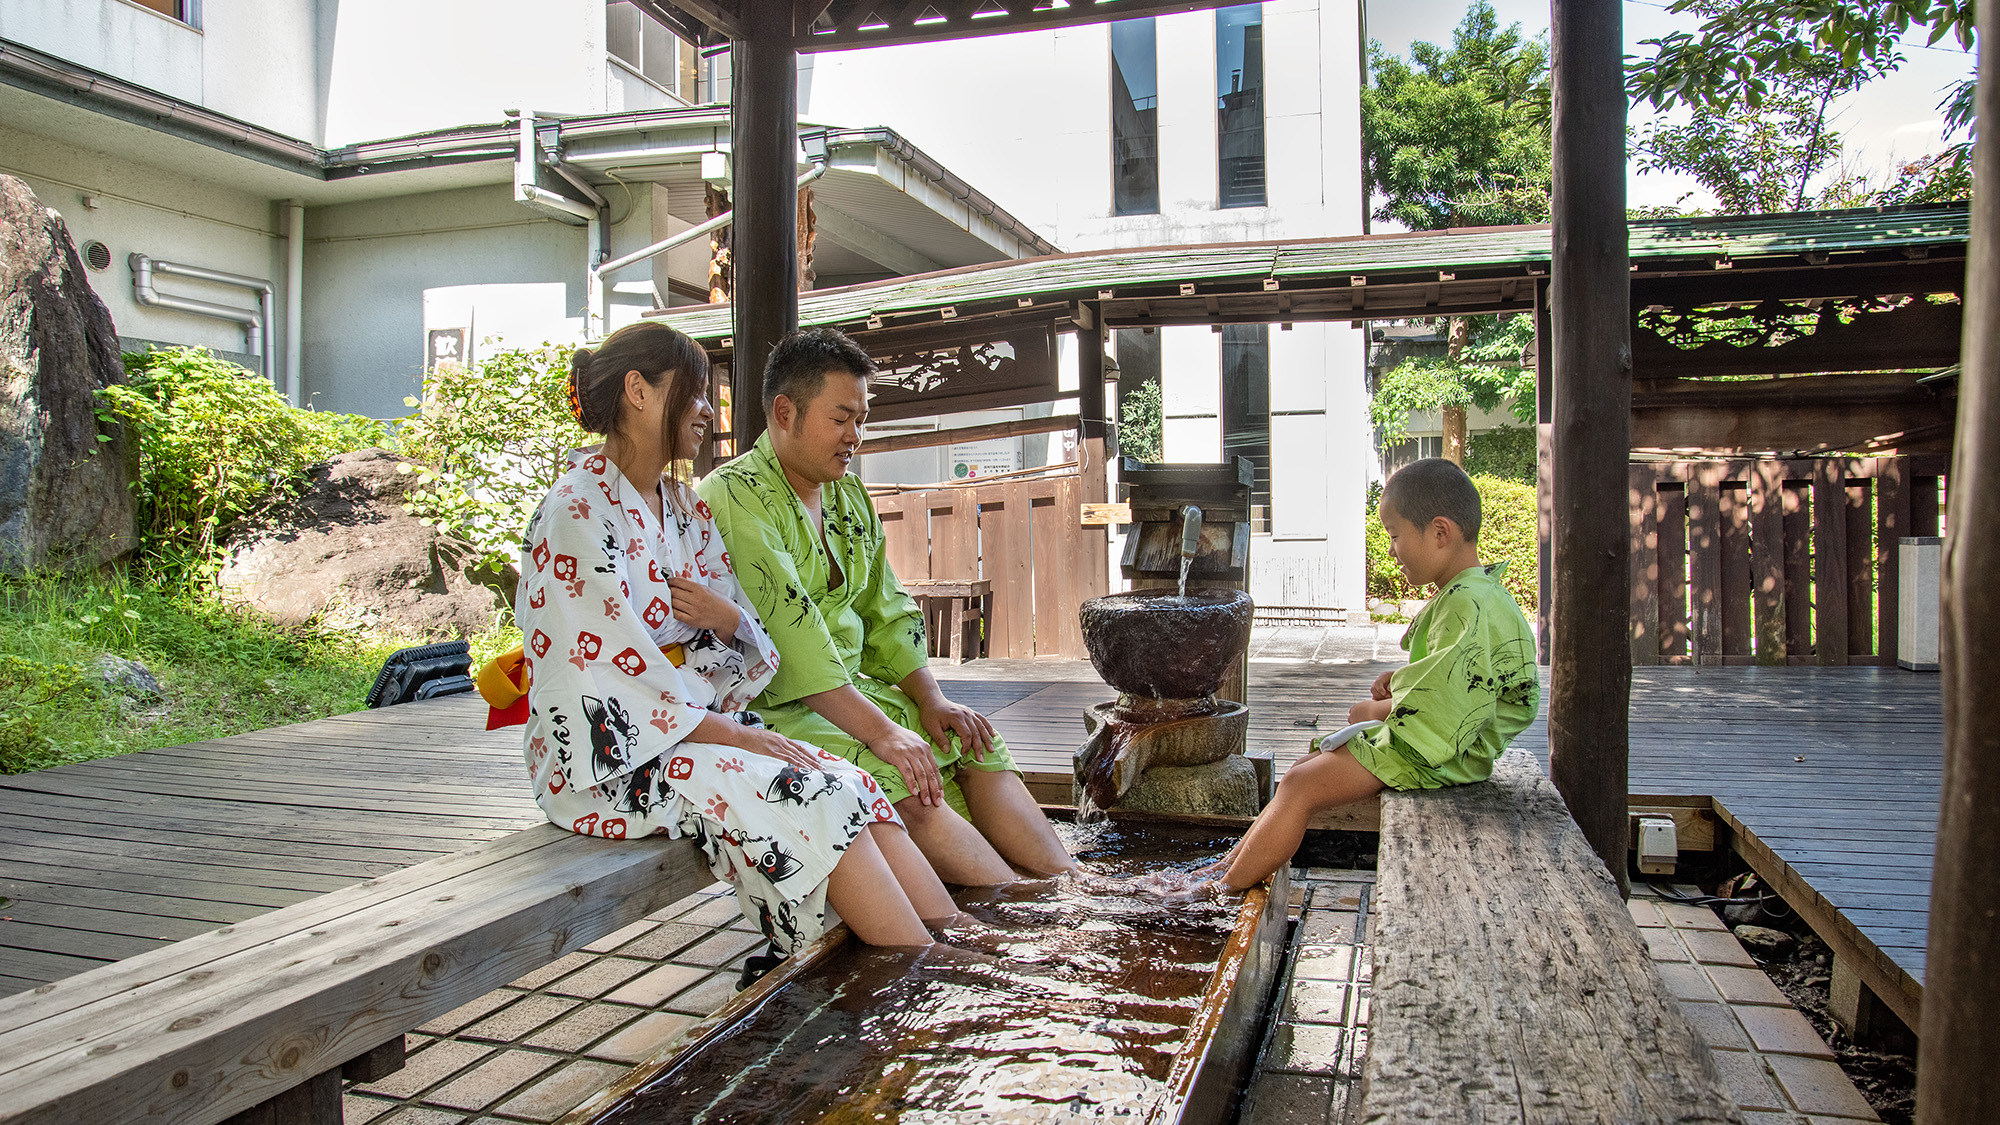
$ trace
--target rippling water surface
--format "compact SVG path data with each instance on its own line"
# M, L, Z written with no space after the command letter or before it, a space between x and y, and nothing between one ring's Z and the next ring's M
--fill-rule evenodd
M1139 1118L1158 1099L1241 902L1186 883L1183 872L1223 852L1233 840L1189 829L1147 828L1101 822L1080 828L1062 826L1085 871L1079 876L959 894L966 921L926 951L875 949L851 942L803 979L790 982L697 1053L643 1087L602 1122L626 1125L678 1122L1032 1122Z

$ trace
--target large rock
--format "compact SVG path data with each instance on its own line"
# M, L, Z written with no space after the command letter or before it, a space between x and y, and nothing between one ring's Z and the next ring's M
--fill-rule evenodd
M137 442L126 427L98 419L97 389L125 380L117 334L108 310L93 292L62 217L42 204L22 181L0 174L0 571L92 570L128 554L136 544L136 499L130 486L137 475Z
M499 601L491 588L477 580L477 553L462 541L446 537L403 510L412 476L397 472L398 458L378 448L341 455L312 471L306 491L258 519L256 529L236 535L218 581L225 598L248 605L280 621L295 625L317 616L337 624L371 627L418 639L443 639L477 632L490 624Z

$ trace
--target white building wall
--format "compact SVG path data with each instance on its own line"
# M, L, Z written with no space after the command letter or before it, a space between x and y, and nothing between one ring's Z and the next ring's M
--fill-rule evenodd
M5 38L180 99L199 104L203 101L205 38L202 33L178 21L121 0L0 0L0 38Z

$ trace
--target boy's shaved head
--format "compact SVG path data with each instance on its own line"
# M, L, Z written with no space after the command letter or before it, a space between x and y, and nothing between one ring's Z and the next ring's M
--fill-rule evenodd
M1481 500L1473 483L1460 467L1442 458L1424 458L1407 465L1392 475L1384 486L1381 502L1392 509L1405 521L1417 527L1428 526L1434 518L1442 516L1455 522L1468 543L1476 543L1481 523Z

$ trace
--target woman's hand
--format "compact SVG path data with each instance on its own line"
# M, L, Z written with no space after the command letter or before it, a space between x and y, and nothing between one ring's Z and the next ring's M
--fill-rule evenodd
M734 636L741 624L741 611L735 604L697 580L676 576L668 579L671 595L671 612L674 619L698 629L706 630L726 639Z
M726 745L764 756L773 757L800 768L816 770L824 768L828 763L817 750L765 728L747 726L712 712L707 715L690 735L690 740Z

